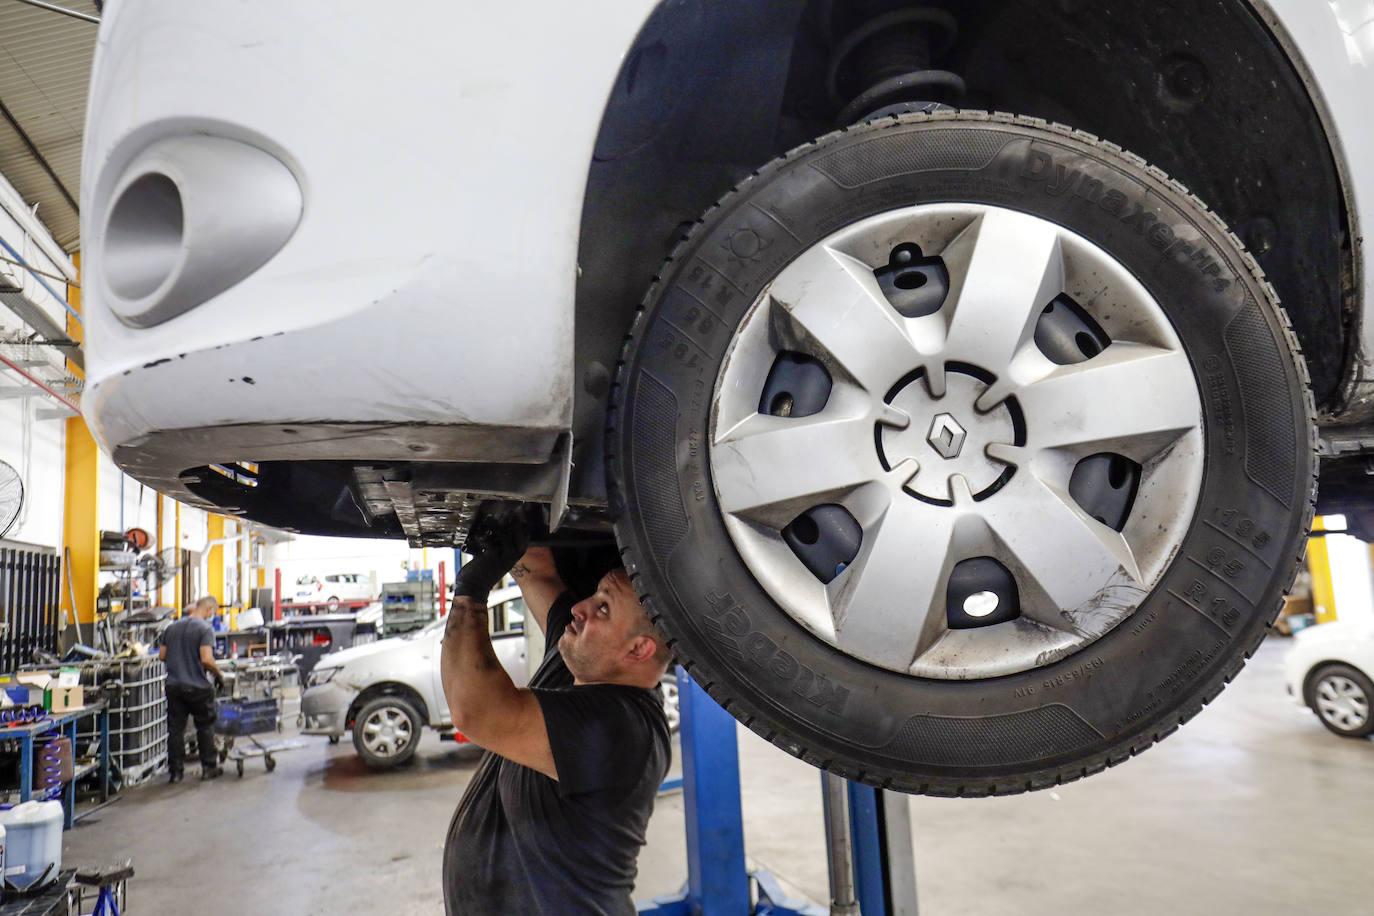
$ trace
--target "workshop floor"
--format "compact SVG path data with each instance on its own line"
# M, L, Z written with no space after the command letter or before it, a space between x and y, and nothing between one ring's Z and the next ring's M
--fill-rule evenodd
M1286 698L1280 673L1286 640L1271 639L1221 699L1162 745L1117 769L1057 790L990 800L913 799L911 809L921 912L929 916L1069 914L1349 914L1369 912L1368 860L1374 841L1374 742L1337 739ZM347 741L333 747L320 740L281 756L274 774L251 760L246 776L168 786L160 782L137 788L66 835L64 858L69 865L133 857L137 873L129 889L129 914L165 914L441 914L439 864L448 817L476 764L471 753L426 736L413 767L379 775L364 770ZM746 841L751 866L772 871L789 891L824 903L827 892L818 773L740 729ZM685 877L682 797L660 798L640 861L639 899L675 891Z

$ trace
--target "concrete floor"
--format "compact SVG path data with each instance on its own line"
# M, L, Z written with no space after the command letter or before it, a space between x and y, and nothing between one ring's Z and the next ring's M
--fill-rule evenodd
M928 916L1070 914L1349 914L1374 912L1367 875L1374 843L1374 742L1338 739L1286 698L1280 673L1285 640L1272 638L1220 700L1162 745L1116 769L1057 790L989 800L911 799L920 911ZM194 912L201 916L240 914L441 914L438 867L447 820L476 764L472 753L426 736L413 767L379 775L365 771L347 742L332 747L320 739L282 756L271 775L255 760L242 780L230 774L215 782L141 786L67 833L63 856L71 864L133 856L137 875L130 885L128 910L135 915ZM772 871L789 891L821 903L827 896L818 772L740 729L746 839L751 865ZM682 798L660 798L640 861L639 899L676 890L685 877Z

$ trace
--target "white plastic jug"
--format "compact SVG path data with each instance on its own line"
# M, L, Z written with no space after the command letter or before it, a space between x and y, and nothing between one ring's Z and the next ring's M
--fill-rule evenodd
M55 880L61 869L61 844L64 812L61 803L56 801L29 801L0 813L0 824L4 829L4 876L6 885L22 889Z

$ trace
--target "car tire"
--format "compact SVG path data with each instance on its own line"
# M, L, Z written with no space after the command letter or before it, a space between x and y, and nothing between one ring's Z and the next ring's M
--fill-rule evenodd
M413 757L420 738L422 719L412 703L399 696L380 696L365 704L355 718L352 731L355 750L367 765L374 769L389 769L406 763Z
M340 599L336 596L330 596L327 602L327 607L331 612L339 610L340 604Z
M698 682L744 724L794 755L848 778L908 792L941 795L1005 794L1064 783L1124 761L1167 735L1217 695L1261 641L1295 573L1313 511L1315 428L1305 366L1285 316L1251 256L1207 208L1157 169L1106 141L1041 121L1000 114L948 112L878 119L822 138L773 161L726 196L680 242L647 295L625 344L608 415L608 488L619 543L644 606Z
M1362 738L1374 733L1374 716L1371 712L1371 705L1374 701L1374 684L1364 672L1347 664L1333 663L1319 667L1310 677L1307 692L1308 705L1327 729L1342 737Z

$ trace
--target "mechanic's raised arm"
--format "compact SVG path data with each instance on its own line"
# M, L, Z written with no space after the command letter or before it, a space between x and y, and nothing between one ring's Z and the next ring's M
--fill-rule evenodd
M551 550L546 547L530 547L510 570L523 596L527 610L537 623L541 632L547 634L546 619L551 606L565 588L556 568Z
M497 657L491 643L486 602L490 591L526 552L528 536L522 519L507 517L468 539L474 557L457 572L453 605L448 616L441 651L441 679L453 726L475 743L503 757L557 779L557 773L540 703L530 691L516 687Z

